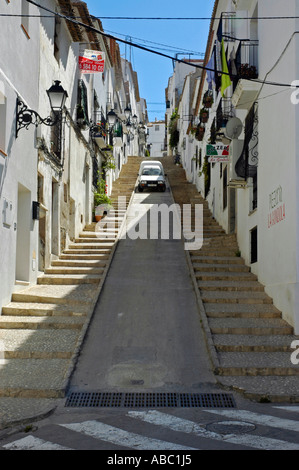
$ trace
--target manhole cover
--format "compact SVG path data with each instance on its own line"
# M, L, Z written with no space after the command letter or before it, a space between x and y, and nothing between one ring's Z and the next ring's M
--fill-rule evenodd
M133 408L148 407L181 407L188 408L194 407L217 408L235 408L235 403L233 395L224 393L156 393L129 392L125 393L109 392L72 392L67 398L65 406L68 407L129 407Z
M206 425L206 429L209 431L215 432L219 434L238 434L247 433L252 431L256 429L256 426L253 424L248 422L236 421L222 421L220 422L216 422Z

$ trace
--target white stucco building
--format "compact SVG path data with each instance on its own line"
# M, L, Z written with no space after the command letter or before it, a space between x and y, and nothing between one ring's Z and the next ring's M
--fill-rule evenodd
M107 195L111 194L113 184L128 156L138 151L140 138L138 123L146 117L146 106L139 96L137 76L128 62L129 73L124 78L118 45L116 41L103 35L101 22L90 15L85 2L66 0L44 0L41 5L60 15L40 15L42 11L25 0L19 2L4 2L0 8L0 12L7 15L1 17L0 39L2 46L0 60L0 195L1 201L0 250L1 261L0 272L0 308L9 302L14 291L25 286L36 283L38 277L68 246L93 219L94 193L99 178L104 174ZM79 58L86 50L102 51L105 55L105 71L97 74L80 72ZM120 117L128 104L137 116L137 124L132 133L133 139L128 138L128 130L118 125L111 129L108 125L108 112L115 108ZM47 91L56 81L68 95L64 106L59 114L51 109ZM65 20L61 15L75 16L98 31L91 31ZM30 110L31 118L23 113L26 108ZM17 109L17 97L21 103Z
M150 157L160 157L164 156L167 152L166 151L166 146L165 121L157 120L156 121L147 123L147 145L150 153Z
M242 256L263 285L276 306L281 310L283 316L295 329L295 333L299 334L299 277L298 200L299 177L297 160L299 107L294 98L299 93L289 85L299 77L298 62L299 41L297 20L299 5L298 0L274 1L269 2L254 0L216 0L211 23L204 64L210 69L222 71L221 48L222 40L231 83L221 91L221 74L204 72L198 89L193 117L195 142L198 147L198 166L192 168L191 161L195 154L189 151L183 160L187 175L196 184L198 189L207 200L214 216L228 233L236 233ZM230 146L228 162L208 162L207 147L210 143L219 143ZM191 135L192 124L190 120L190 128L180 136L179 151L183 152L183 141ZM258 18L289 16L282 20L262 20ZM201 112L205 107L208 112L208 118L203 121ZM209 96L213 99L212 105L205 102Z
M16 139L16 101L18 96L28 108L38 110L39 70L39 23L32 18L16 16L7 21L5 17L1 17L0 38L1 46L0 63L0 195L1 200L0 249L1 264L0 271L0 298L1 304L10 301L12 289L36 280L38 268L38 223L32 216L33 202L37 200L37 180L36 173L38 152L33 144L35 137L35 129L32 125L28 130L21 129ZM24 1L19 2L3 3L0 9L2 13L16 15L24 14L38 15L38 9ZM15 45L11 47L3 47L8 44Z

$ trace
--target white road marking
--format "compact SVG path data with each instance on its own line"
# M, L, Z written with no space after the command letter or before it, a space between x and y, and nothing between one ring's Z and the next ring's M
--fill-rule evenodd
M286 411L299 413L299 406L275 406L274 408L286 410Z
M273 416L261 414L244 410L203 410L209 412L223 416L236 419L247 420L254 423L266 426L273 427L281 429L285 429L291 431L299 432L299 423L298 421L280 418Z
M130 432L93 420L80 423L60 424L64 427L76 432L91 436L94 438L98 439L118 445L135 449L136 450L199 450L197 449L175 444L173 443L147 437Z
M9 450L72 450L72 449L65 447L59 445L54 443L48 442L30 435L18 440L12 442L3 446L5 448Z
M168 428L175 431L194 434L202 438L206 438L234 444L266 450L299 450L299 444L296 444L285 441L269 438L257 435L244 434L236 435L232 434L228 435L223 435L213 432L207 431L203 426L191 421L166 414L153 410L143 412L133 411L127 413L130 417L139 419L146 422Z

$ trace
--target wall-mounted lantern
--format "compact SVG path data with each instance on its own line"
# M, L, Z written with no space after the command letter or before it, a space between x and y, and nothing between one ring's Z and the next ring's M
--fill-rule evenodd
M54 117L53 118L49 116L43 119L36 111L29 109L25 104L19 97L17 98L16 121L16 139L18 136L18 134L21 129L24 128L28 129L29 125L34 124L36 127L40 124L44 124L48 126L54 126L61 118L61 112L64 108L65 102L68 96L67 92L63 88L60 83L57 79L47 92L49 98L51 109L53 111Z

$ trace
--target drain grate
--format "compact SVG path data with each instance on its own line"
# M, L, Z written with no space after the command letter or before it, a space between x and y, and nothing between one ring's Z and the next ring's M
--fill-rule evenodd
M232 394L220 393L144 393L140 392L136 393L126 392L128 393L106 392L72 392L67 398L65 407L107 407L144 408L172 407L195 408L193 407L213 408L236 408L235 402Z

